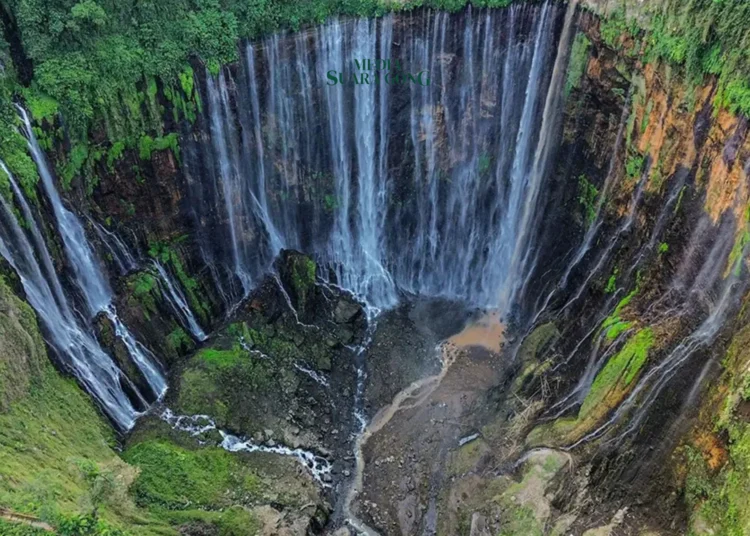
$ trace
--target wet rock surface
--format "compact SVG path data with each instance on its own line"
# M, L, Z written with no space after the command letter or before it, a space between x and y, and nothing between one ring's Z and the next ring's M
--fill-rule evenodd
M475 312L470 311L460 303L437 299L417 298L412 301L407 301L395 309L385 313L376 320L376 327L366 353L367 382L365 392L365 409L370 417L384 406L390 403L396 394L411 383L425 377L438 373L441 367L440 356L437 350L439 343L460 330Z

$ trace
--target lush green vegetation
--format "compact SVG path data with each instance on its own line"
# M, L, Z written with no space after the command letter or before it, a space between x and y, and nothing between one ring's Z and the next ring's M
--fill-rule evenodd
M317 491L308 477L300 477L298 463L293 459L264 454L241 456L216 448L200 448L191 438L175 438L166 424L156 421L139 433L141 441L131 445L120 458L114 450L115 436L89 399L72 380L61 377L50 364L31 308L14 295L0 278L0 403L0 507L36 518L52 526L60 536L173 536L184 532L230 536L251 536L260 532L259 521L249 508L259 504L274 504L291 515L317 500ZM51 533L26 525L0 519L0 534L11 536L34 536ZM231 352L208 350L198 358L210 367L223 368L232 360L247 362L247 355L226 358Z
M652 327L645 327L633 333L615 355L611 357L595 377L576 417L564 417L535 427L527 437L527 446L552 445L568 445L581 437L623 400L640 374L656 341ZM609 322L610 329L616 329L618 334L633 326L628 323L623 327L616 327L621 321L615 314L609 317L616 320ZM617 314L634 296L635 292L622 300L616 311Z
M7 536L49 536L49 532L40 528L35 528L25 524L7 522L0 519L0 534Z
M126 533L121 530L114 528L106 522L91 515L76 515L72 516L62 516L57 520L54 532L60 536L126 536ZM46 536L51 533L47 530L28 524L12 522L7 522L0 519L0 533L4 536Z
M571 48L569 64L564 91L565 95L569 95L573 89L577 88L585 72L588 61L589 53L591 42L584 33L578 32L575 37Z
M69 135L75 140L86 140L92 121L104 121L113 140L131 136L139 136L149 129L159 130L161 112L154 98L161 83L170 96L189 102L192 98L192 72L187 69L191 57L199 57L212 73L216 73L220 65L237 59L237 44L240 39L251 38L282 28L298 29L305 24L319 23L334 15L378 15L392 9L408 9L423 5L454 11L466 5L466 0L421 0L414 2L400 2L385 0L315 0L307 2L295 2L287 0L168 0L139 2L108 0L11 0L8 7L20 34L27 59L35 63L31 88L16 90L25 95L36 119L52 118L58 110L64 114ZM511 0L477 0L476 5L497 7L509 4Z
M201 349L190 361L187 370L182 374L179 392L179 402L181 410L187 413L207 413L215 416L221 421L226 418L236 396L236 391L239 383L243 394L263 392L280 380L279 367L287 367L296 361L304 362L306 355L292 342L284 340L283 336L261 329L252 328L243 322L231 324L225 332L229 337L220 342L223 347L209 347ZM314 354L315 347L307 349Z
M743 536L750 531L750 508L747 491L750 486L750 427L745 423L735 423L729 427L724 429L730 436L729 455L729 463L716 474L709 469L701 453L691 449L687 452L689 473L686 482L686 499L695 509L693 516L693 526L707 523L713 530L712 534L719 536ZM691 535L701 533L692 530ZM695 523L699 518L702 523Z
M122 461L113 450L114 434L88 398L72 380L63 378L53 368L49 361L31 308L12 294L4 282L0 281L0 345L3 349L0 359L0 453L0 507L36 517L56 528L58 534L68 536L116 536L135 519L145 529L137 534L151 534L154 521L136 507L126 489L135 476L134 469ZM0 522L0 534L30 535L39 533L28 526ZM166 528L162 523L156 523L156 527Z
M334 15L379 15L392 10L407 10L425 6L456 12L470 0L314 0L303 2L284 0L169 0L140 2L108 0L9 0L4 7L13 25L8 30L20 37L22 52L11 59L9 44L0 38L0 58L7 67L0 80L0 155L30 194L38 174L26 152L25 141L12 127L19 122L11 103L14 98L23 98L36 122L46 126L37 133L41 144L48 148L65 141L55 160L61 180L66 187L77 177L83 177L88 192L97 185L97 166L106 164L110 169L128 148L147 161L154 151L170 149L179 157L175 123L165 124L166 118L194 120L202 105L194 84L191 61L197 59L215 74L221 64L237 60L237 43L242 39L252 39L282 28L299 29L302 25L319 23ZM665 9L647 15L646 31L622 9L610 14L601 25L603 41L634 56L644 54L647 61L667 61L679 67L693 86L707 75L717 76L720 81L715 103L734 112L750 113L750 33L745 22L750 18L750 8L745 0L669 0ZM574 39L565 89L567 94L578 84L585 68L590 43L581 32ZM504 7L513 0L471 0L475 6ZM0 177L0 193L8 193L5 177ZM16 71L31 73L30 80L16 75Z
M601 34L604 41L616 49L627 48L626 52L634 56L643 56L646 62L665 61L680 68L691 87L701 83L706 75L716 76L720 80L715 102L717 108L728 108L731 112L750 115L750 28L747 22L750 18L750 4L743 0L668 0L665 5L658 3L653 4L653 13L648 13L647 29L640 28L636 17L620 9L610 14L601 26Z
M235 454L213 446L200 447L193 437L173 431L164 422L153 420L137 430L123 454L124 459L139 471L129 491L138 506L164 523L179 530L179 534L208 534L220 536L250 536L267 533L253 507L261 505L270 505L280 511L290 525L297 516L304 518L303 510L318 503L319 494L312 478L300 470L299 463L292 458L263 453Z
M232 496L227 493L229 489L239 497L251 498L259 494L261 485L260 479L243 465L237 457L219 448L203 448L195 450L187 450L167 441L152 440L142 442L124 452L124 459L142 470L131 488L138 506L164 508L172 510L199 509L209 509L216 510L233 505Z
M597 201L599 193L598 189L589 181L585 175L580 175L578 181L578 199L584 214L583 218L586 226L590 226L596 219L596 213Z
M708 424L709 433L718 438L725 437L726 443L700 441L708 434L702 430L696 430L697 439L685 449L687 470L685 481L685 497L692 510L691 535L705 533L705 527L717 536L740 536L750 532L750 498L747 493L750 488L750 424L744 409L750 401L750 378L745 372L750 362L750 327L746 324L732 339L722 364L724 372L713 392L719 411L718 419ZM706 428L705 422L700 428Z

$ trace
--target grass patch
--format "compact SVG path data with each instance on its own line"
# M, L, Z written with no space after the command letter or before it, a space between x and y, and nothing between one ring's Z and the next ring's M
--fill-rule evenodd
M101 535L116 536L135 519L140 519L138 535L165 534L166 526L138 510L126 491L136 472L118 457L111 447L116 443L112 430L75 382L58 375L49 361L31 308L11 293L5 283L0 280L0 369L0 378L3 383L0 398L0 507L38 517L57 528L60 535ZM15 534L19 529L7 533L0 524L1 534Z
M165 440L149 440L129 448L123 455L123 459L142 470L131 487L138 506L163 508L171 510L203 509L218 510L239 502L250 502L262 493L261 479L246 468L236 456L219 448L203 448L195 450L188 450Z
M248 353L240 348L236 348L229 350L222 350L214 348L204 348L197 353L196 359L212 367L224 368L233 367L242 363L249 358Z

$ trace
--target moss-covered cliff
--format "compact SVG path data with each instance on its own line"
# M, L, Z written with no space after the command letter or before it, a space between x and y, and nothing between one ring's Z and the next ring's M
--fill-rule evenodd
M52 367L32 309L11 292L4 280L0 284L0 401L0 535L48 534L51 530L64 535L136 535L217 534L229 536L248 536L279 529L302 535L323 503L314 483L293 458L270 454L232 454L218 447L201 448L192 437L172 431L166 423L156 420L130 440L124 453L112 429L75 381L63 376Z
M2 405L0 409L0 474L3 482L0 500L3 508L38 517L54 526L90 522L90 514L97 510L103 523L121 524L123 517L140 515L126 495L127 487L137 475L137 471L122 461L113 449L116 443L113 432L75 382L55 372L49 359L32 309L13 294L4 281L0 281L0 336L3 352L0 368L2 372Z
M642 2L583 2L603 18L582 10L572 43L561 124L562 142L546 201L548 218L539 225L543 242L528 299L510 330L507 371L488 365L484 356L460 364L467 377L448 376L450 392L431 406L428 421L436 433L401 425L405 434L370 444L367 519L379 527L416 529L433 507L445 513L435 525L444 534L600 534L692 531L696 534L743 534L748 530L746 377L744 297L739 283L747 276L748 215L749 9L746 1ZM466 2L311 2L109 4L87 0L83 2L4 2L1 13L5 34L0 110L0 156L16 174L28 197L48 209L36 193L37 172L27 152L11 100L20 99L33 115L35 128L69 200L129 241L145 260L138 269L119 270L115 254L105 257L117 289L117 310L173 371L167 402L180 412L208 414L220 428L257 440L335 454L338 484L355 468L351 458L356 354L347 346L364 340L359 305L316 280L316 262L302 256L284 256L277 278L265 279L226 325L223 316L233 301L221 293L221 278L198 246L195 211L187 192L202 172L185 165L191 145L211 137L202 115L207 79L225 64L227 73L239 73L237 42L277 29L317 23L335 14L377 15L386 10L411 10L418 21L430 7L459 11ZM0 362L0 477L11 484L0 493L0 505L59 527L96 520L136 534L252 534L283 521L293 534L319 529L328 511L324 494L294 460L267 454L232 454L215 447L205 447L153 416L144 420L119 456L112 433L76 385L52 370L30 309L2 285L0 326L8 359ZM366 399L372 414L426 370L435 372L422 339L388 317L376 335ZM651 397L647 383L715 312L721 280L738 282L714 335ZM153 261L159 261L178 283L201 325L218 330L206 347L188 334L166 301ZM98 326L103 345L115 355L122 354L105 320ZM420 468L421 483L402 479L404 466ZM649 412L641 414L633 402L643 385ZM514 474L516 460L526 448L537 448ZM421 468L445 462L446 471L432 474ZM601 236L578 250L595 225ZM9 195L9 186L0 172L0 195ZM481 154L485 172L497 156ZM580 253L569 271L560 261ZM402 356L419 361L415 367L397 362ZM382 454L400 446L402 458ZM457 446L457 440L475 434L476 440ZM631 430L622 415L638 417ZM571 455L554 450L577 445ZM503 6L504 0L473 5ZM393 129L406 138L403 122ZM700 413L690 411L702 399Z

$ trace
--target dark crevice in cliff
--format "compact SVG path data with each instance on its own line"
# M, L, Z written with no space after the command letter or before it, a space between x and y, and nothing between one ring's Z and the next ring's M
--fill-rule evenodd
M33 77L34 67L32 60L27 56L26 51L22 43L21 36L11 11L7 7L5 1L0 4L0 18L3 28L3 33L5 40L10 46L10 52L14 67L19 78L19 82L25 86L29 86Z

